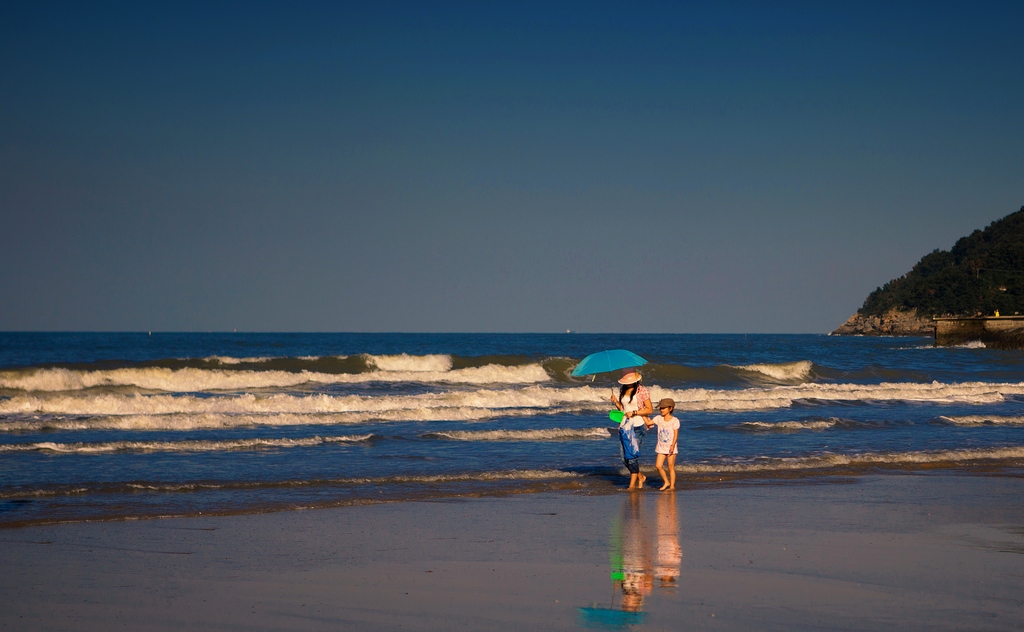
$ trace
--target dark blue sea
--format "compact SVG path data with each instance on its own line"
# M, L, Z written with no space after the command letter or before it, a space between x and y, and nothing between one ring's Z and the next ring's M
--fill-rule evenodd
M930 339L763 335L83 333L0 333L0 527L67 521L270 511L413 499L567 490L579 493L606 493L626 484L608 411L614 376L574 379L569 372L587 354L605 349L626 348L650 360L641 371L654 399L674 397L681 422L678 494L698 486L759 484L928 471L1019 475L1024 468L1024 352L991 350L979 345L935 347ZM641 464L653 477L653 441L647 441Z

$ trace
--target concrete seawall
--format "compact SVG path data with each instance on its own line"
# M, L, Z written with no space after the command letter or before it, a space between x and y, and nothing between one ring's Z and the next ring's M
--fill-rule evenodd
M944 346L965 344L974 341L982 341L987 348L1008 349L1024 349L1024 316L1015 315L1010 316L975 317L969 318L935 318L935 344Z

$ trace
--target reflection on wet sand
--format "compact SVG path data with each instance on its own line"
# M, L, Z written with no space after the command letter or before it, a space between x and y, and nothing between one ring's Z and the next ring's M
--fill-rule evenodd
M679 540L679 524L676 509L676 494L668 493L659 496L656 506L657 554L655 570L655 576L660 583L660 587L670 592L675 592L680 573L682 557L682 551Z
M645 598L651 594L657 578L661 592L674 593L678 585L682 555L679 539L679 524L676 507L676 493L655 494L631 493L624 500L619 513L613 520L610 543L611 578L613 591L610 608L595 606L580 609L580 626L619 629L643 623L645 615L643 608ZM652 550L657 554L652 560ZM650 517L653 508L654 518Z

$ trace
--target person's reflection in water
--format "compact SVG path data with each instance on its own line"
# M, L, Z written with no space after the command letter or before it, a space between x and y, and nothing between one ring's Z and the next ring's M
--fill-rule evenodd
M678 584L682 557L675 492L657 494L631 493L624 500L620 510L613 520L610 543L610 555L613 596L609 607L603 607L595 603L591 606L579 608L579 624L585 628L624 629L643 624L647 613L643 611L645 598L652 593L655 578L659 579L661 591L674 592ZM654 520L644 520L653 508L656 515ZM652 564L652 550L656 550L656 558Z
M658 495L656 528L657 556L655 570L655 576L659 581L661 587L673 592L677 588L682 558L682 552L679 540L679 526L676 508L676 493L667 493Z
M644 498L639 494L631 494L624 504L620 533L621 537L621 566L619 586L622 593L621 609L630 612L641 612L644 599L650 592L653 585L650 561L650 542L647 529L643 519L642 508Z

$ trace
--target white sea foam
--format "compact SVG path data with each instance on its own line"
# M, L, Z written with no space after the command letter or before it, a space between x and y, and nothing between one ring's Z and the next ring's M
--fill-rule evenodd
M732 390L692 389L671 390L652 387L651 392L654 399L670 397L676 400L676 411L734 411L775 409L788 407L799 401L857 401L866 402L899 401L944 403L986 404L1004 401L1004 395L1024 395L1024 383L989 383L975 382L950 384L934 382L930 383L884 383L871 385L849 384L809 384Z
M508 417L518 417L539 414L535 409L514 409L504 410L499 413L485 409L469 408L424 408L398 411L385 415L367 412L323 414L266 414L258 415L236 414L210 414L126 415L97 417L14 419L0 422L0 432L36 432L40 431L115 430L147 431L164 430L178 431L259 426L353 425L371 422L418 422L451 421L474 422L491 420L497 416ZM579 408L559 407L542 412L553 414L570 414L579 412Z
M595 439L606 439L610 436L608 428L584 428L580 429L564 428L521 430L454 431L442 431L431 433L425 436L432 438L441 438L459 441L480 441L487 442L510 441L549 441Z
M1024 425L1024 416L979 415L965 415L963 416L941 416L940 419L952 424L965 426L988 425L1004 425L1013 426Z
M428 368L432 363L438 365L442 362L421 357L410 358L409 365L419 367L414 370L384 370L353 374L341 373L227 370L187 368L175 369L156 367L85 371L59 368L13 371L0 371L0 388L33 392L73 391L106 386L133 386L149 390L160 390L170 392L194 392L296 387L305 384L335 384L381 382L488 384L492 383L525 384L549 381L550 377L540 364L513 366L491 365L453 370L432 370ZM402 359L384 361L388 366L402 366Z
M900 347L901 350L937 350L960 349L983 349L987 348L986 344L982 341L976 340L957 345L944 345L928 344Z
M543 409L570 404L592 404L604 402L603 393L588 386L576 388L556 388L533 386L513 389L489 389L389 396L337 395L250 394L211 396L157 394L153 395L100 393L92 394L40 394L16 396L0 402L0 414L105 415L200 413L240 414L300 413L309 414L363 412L389 414L398 411L431 408L480 408L500 415L503 410L520 408Z
M203 359L208 362L226 365L234 365L246 363L260 363L267 362L273 359L269 357L242 357L220 356L210 356Z
M87 493L91 490L86 487L67 487L55 489L21 489L14 491L0 492L0 499L21 498L41 498L59 496L79 495Z
M760 431L783 431L822 430L834 427L838 423L838 419L830 419L826 420L785 421L779 422L745 422L739 425L743 428Z
M804 360L784 363L771 363L753 364L732 367L742 370L759 373L775 380L788 382L795 381L805 381L810 377L813 366L811 361Z
M335 443L352 443L365 442L372 438L372 434L296 438L252 438L232 440L141 441L87 442L69 443L44 442L13 444L0 444L0 453L9 452L43 451L76 454L89 454L125 451L144 452L199 452L272 448L307 447Z
M212 396L155 394L75 393L42 393L19 395L0 401L0 414L48 414L93 415L200 413L221 413L225 414L387 412L409 409L463 407L486 409L500 414L503 409L527 408L540 409L573 404L596 410L608 406L606 389L598 387L553 387L533 385L509 388L489 388L408 395L380 396L315 394L301 395L280 393L262 394L247 393ZM1024 383L969 383L949 384L933 383L885 383L873 385L843 384L814 384L741 389L665 389L655 386L650 389L653 398L673 397L677 410L709 411L718 410L756 410L790 407L795 401L921 401L945 403L992 403L1002 401L1005 395L1024 395Z
M138 452L205 452L275 448L309 447L328 444L362 443L374 438L373 434L319 436L296 438L250 438L227 440L137 441L85 442L66 443L54 442L41 442L0 444L0 453L27 452L38 451L73 454L89 454L127 451ZM557 428L555 429L474 431L447 431L428 434L424 437L466 441L496 442L503 441L548 441L594 439L607 439L610 435L606 428L571 429Z
M137 430L185 430L255 426L347 425L371 422L446 421L474 422L501 417L572 414L589 410L595 412L604 408L603 404L569 401L560 403L551 398L533 401L531 406L481 407L465 394L450 394L415 396L403 398L333 398L314 395L317 399L280 395L272 405L252 406L246 401L251 395L225 399L219 405L210 398L156 396L149 398L139 397L126 406L114 399L107 412L77 413L37 413L2 415L7 419L0 419L0 432L55 430L73 431L90 429ZM281 412L267 409L284 409L297 408L298 412ZM191 407L197 409L186 413L173 411ZM149 405L146 399L167 398ZM515 400L529 403L529 397L521 396Z
M328 482L336 484L356 484L360 485L375 484L427 484L455 482L520 480L542 480L579 478L585 475L576 472L548 469L530 469L526 470L506 470L475 472L460 472L448 474L426 475L402 475L387 477L346 478L332 479Z
M957 348L976 349L982 349L986 348L986 344L983 341L977 340L975 341L970 341L966 343L960 345L956 345Z
M753 461L740 463L685 463L676 465L679 473L745 473L796 470L827 469L848 466L854 467L877 466L901 466L993 460L1019 459L1024 458L1024 446L1013 447L930 451L869 453L845 455L841 454L824 454L812 456L787 458L761 458Z

